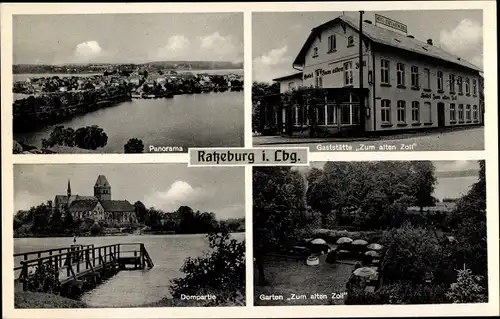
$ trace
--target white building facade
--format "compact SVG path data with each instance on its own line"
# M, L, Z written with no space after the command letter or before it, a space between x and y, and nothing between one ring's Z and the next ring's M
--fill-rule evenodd
M364 99L364 109L360 111L360 98L354 94L348 93L335 103L327 100L323 105L318 105L317 125L327 128L333 127L364 125L363 131L372 132L471 125L483 125L484 108L480 100L480 69L464 60L448 53L433 44L430 39L425 42L417 40L411 36L374 25L367 20L363 24L362 54L363 64L363 88L368 89L368 95ZM280 93L298 86L326 88L359 88L359 47L360 43L359 22L344 15L313 29L294 62L294 69L301 70L302 82L297 73L291 76L276 79L280 84ZM300 120L301 107L297 106L292 119L294 126L302 126L310 120ZM361 116L365 117L363 122Z

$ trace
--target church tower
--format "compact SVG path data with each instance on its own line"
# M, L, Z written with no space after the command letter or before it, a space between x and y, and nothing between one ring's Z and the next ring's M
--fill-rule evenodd
M100 200L111 200L111 187L109 183L104 175L99 175L96 182L94 186L94 196Z
M71 190L70 181L68 178L67 192L67 196L68 198L71 197Z

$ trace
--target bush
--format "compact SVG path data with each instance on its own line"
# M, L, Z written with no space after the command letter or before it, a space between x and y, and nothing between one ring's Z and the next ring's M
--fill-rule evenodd
M446 296L446 289L444 285L414 285L410 282L398 282L393 284L383 286L378 290L374 292L366 292L361 289L353 289L349 294L346 300L346 304L351 305L391 304L425 304L448 303L450 302Z
M483 276L474 276L469 268L462 270L458 270L458 275L457 282L452 284L449 290L446 294L450 301L454 303L468 303L487 302L487 298L485 294L484 295L485 289L479 284L483 280Z
M229 233L223 230L221 233L212 232L207 235L212 252L208 255L194 259L188 256L181 270L187 275L182 278L178 278L171 281L172 285L170 288L173 298L178 299L183 295L197 295L211 293L215 295L217 299L212 304L217 305L223 302L237 302L240 298L239 296L244 295L245 287L245 242L239 242L234 239L229 239Z
M387 250L382 265L382 275L385 280L390 282L403 281L410 281L416 284L421 284L427 279L428 275L438 267L442 258L442 254L441 247L433 234L422 228L415 228L410 225L406 225L401 228L392 229L391 231L386 232L382 241L386 246Z
M98 225L100 224L93 224L90 228L90 233L93 235L98 235L102 232L102 228Z
M59 287L59 282L58 278L59 274L57 270L53 266L48 263L42 263L37 267L35 271L30 273L27 278L27 290L34 292L49 292L58 291Z

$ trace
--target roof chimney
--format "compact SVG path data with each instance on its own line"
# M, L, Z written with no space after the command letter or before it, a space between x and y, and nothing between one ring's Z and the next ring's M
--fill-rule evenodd
M372 24L372 21L368 20L364 20L364 22L368 24Z
M429 45L433 45L433 40L431 39L427 39L427 44Z
M409 35L406 37L414 39L414 36L413 35Z

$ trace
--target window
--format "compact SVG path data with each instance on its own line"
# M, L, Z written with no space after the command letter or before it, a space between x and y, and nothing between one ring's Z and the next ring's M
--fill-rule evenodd
M391 122L391 115L390 117L391 111L391 101L386 99L381 101L381 119L383 124L390 124Z
M465 91L466 95L470 95L470 79L468 78L466 78L465 83Z
M387 60L382 59L381 62L381 83L385 84L389 84L389 61Z
M353 85L353 75L352 62L348 62L344 63L344 85Z
M405 65L402 63L398 63L397 66L397 83L398 87L402 86L403 88L405 85Z
M406 123L406 102L401 100L397 102L397 122L401 124Z
M325 125L326 123L326 113L325 115L326 109L326 105L323 103L319 103L321 104L317 105L317 124L320 125Z
M449 77L450 93L455 93L455 76L454 74L450 74Z
M424 89L429 90L430 90L430 70L428 68L424 68L424 85L425 85Z
M425 123L432 123L432 113L431 104L430 102L426 102L425 101L424 106L425 118L424 116Z
M457 80L458 88L458 92L459 94L463 94L463 81L462 76L458 76Z
M288 87L289 90L291 90L295 87L294 83L295 84L294 82L289 82Z
M463 122L464 120L464 109L463 104L459 104L458 111L458 118L460 122Z
M450 120L451 122L455 122L456 120L456 108L455 104L450 104Z
M471 105L467 104L466 107L466 119L467 121L471 121Z
M476 79L473 79L473 94L476 95L477 95L477 83Z
M323 87L322 86L322 81L323 71L320 69L319 69L315 71L315 76L316 74L315 81L315 86L319 88Z
M413 88L418 88L420 87L419 82L419 71L417 66L412 66L411 69L411 84Z
M344 104L341 104L341 124L350 124L351 112L350 104L346 103L342 103Z
M311 57L315 58L318 57L318 49L319 48L315 47L313 49L313 56Z
M347 47L351 47L354 46L354 40L353 36L348 36L347 43Z
M336 123L336 111L335 104L330 102L328 103L327 104L327 125L332 125Z
M473 119L474 121L478 121L478 109L477 105L474 105L473 108Z
M332 52L336 51L336 36L334 35L332 35L328 37L328 52Z
M415 123L419 123L420 121L420 105L418 101L413 101L412 104L412 122Z
M443 91L443 73L442 71L438 71L437 74L437 87L438 91Z

